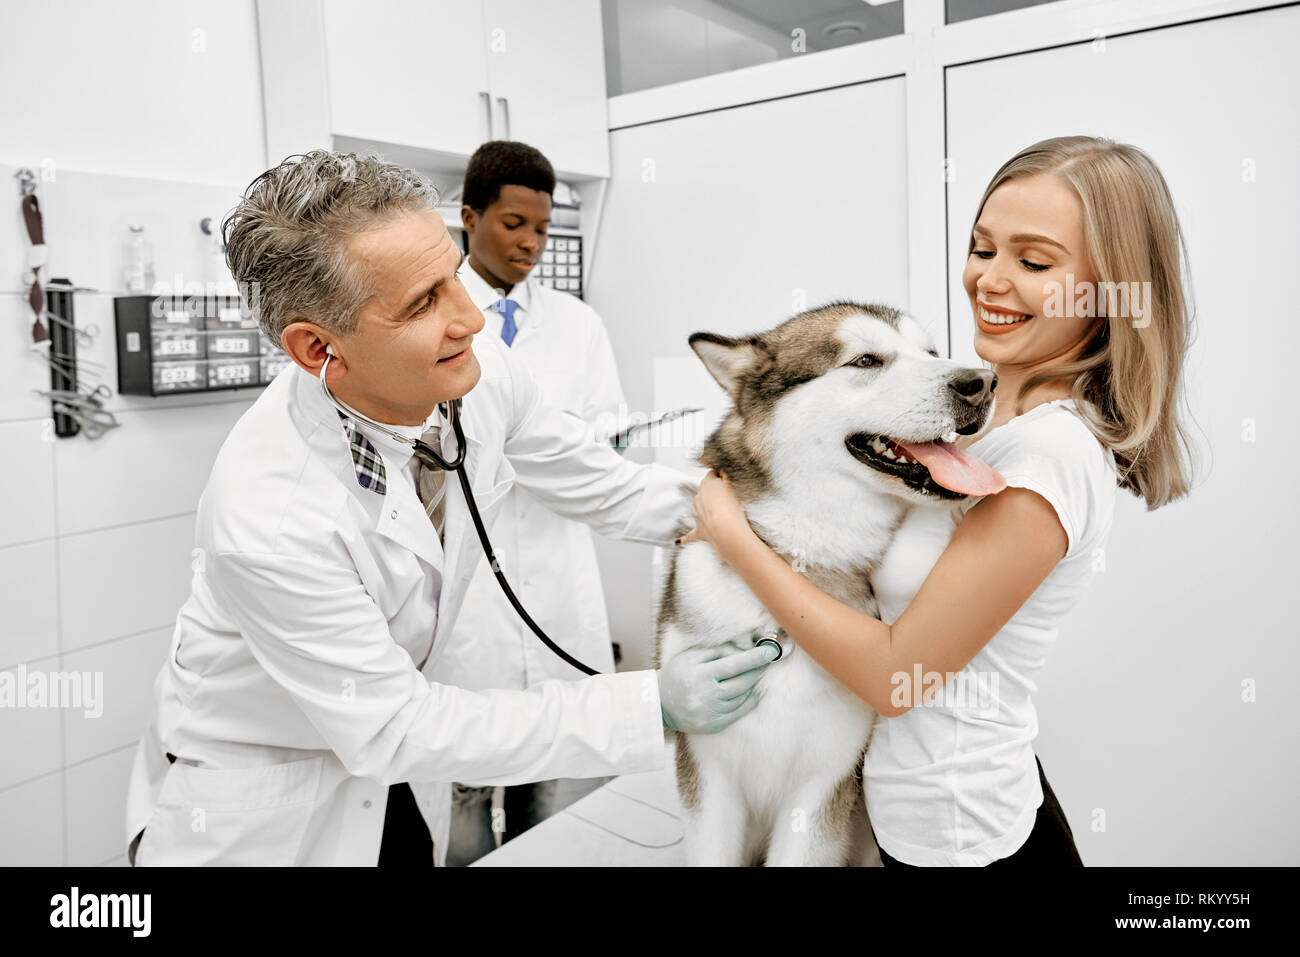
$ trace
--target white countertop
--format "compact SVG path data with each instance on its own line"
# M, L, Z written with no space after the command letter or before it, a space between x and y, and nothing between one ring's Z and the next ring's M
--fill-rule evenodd
M684 812L677 794L674 747L665 741L665 764L660 770L619 776L470 865L474 866L685 866L682 817Z

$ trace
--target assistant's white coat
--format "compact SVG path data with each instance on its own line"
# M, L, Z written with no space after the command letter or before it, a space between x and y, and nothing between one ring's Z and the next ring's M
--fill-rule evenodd
M538 497L518 485L508 492L489 531L495 553L510 586L534 620L568 653L602 673L614 671L609 626L596 552L589 529L548 509ZM580 420L591 431L610 430L626 409L617 368L605 328L596 311L574 296L546 287L532 277L512 289L508 297L520 303L516 315L518 331L509 350L536 379L545 401ZM434 680L473 689L529 687L549 678L575 679L583 676L544 646L511 607L485 559L480 561L470 582L468 597L455 629L432 674ZM474 303L484 312L486 325L479 337L500 336L501 315L491 308L500 296L470 266L467 258L458 272Z

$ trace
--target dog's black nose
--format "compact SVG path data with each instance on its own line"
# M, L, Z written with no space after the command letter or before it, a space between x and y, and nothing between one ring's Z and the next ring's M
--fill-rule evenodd
M983 405L996 389L997 376L993 371L969 369L959 373L950 380L948 385L964 402L976 407Z

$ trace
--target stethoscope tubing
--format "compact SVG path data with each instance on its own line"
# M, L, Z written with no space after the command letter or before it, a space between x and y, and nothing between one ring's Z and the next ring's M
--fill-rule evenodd
M325 395L334 407L350 418L358 418L397 440L413 446L415 453L427 467L456 472L471 514L472 521L490 567L506 597L518 615L536 636L556 655L571 666L588 675L597 675L602 673L572 656L553 642L550 638L532 618L514 593L501 571L472 491L470 482L464 466L466 443L459 416L462 399L458 398L439 406L452 426L457 441L457 452L454 460L449 462L423 441L402 435L362 415L343 408L330 391L324 379L331 355L327 354L320 373L320 382Z

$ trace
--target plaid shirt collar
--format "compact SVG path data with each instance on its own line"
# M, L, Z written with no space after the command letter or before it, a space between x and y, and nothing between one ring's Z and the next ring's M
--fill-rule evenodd
M344 433L348 437L350 450L359 486L370 489L380 495L385 495L387 490L387 470L384 457L363 431L360 424L341 410L335 409L340 419ZM408 468L414 481L414 449L388 437L382 437L378 440L386 444L388 461L396 466ZM440 445L441 435L439 430L434 445Z
M368 488L382 496L386 494L386 469L382 458L378 451L362 432L357 423L341 411L336 410L342 422L343 431L349 440L350 448L358 482L364 488Z

